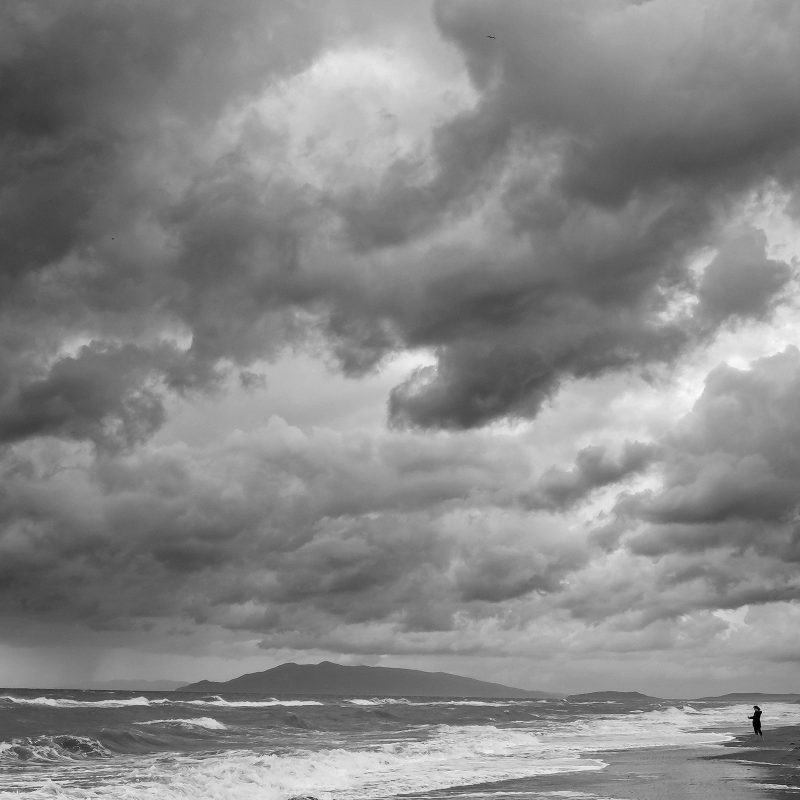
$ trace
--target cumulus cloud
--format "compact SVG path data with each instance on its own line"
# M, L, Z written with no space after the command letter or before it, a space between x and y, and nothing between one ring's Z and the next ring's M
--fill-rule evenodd
M800 53L793 31L797 12L783 3L716 5L606 2L556 8L544 3L507 3L498 13L479 3L436 3L427 14L398 12L378 19L356 4L238 3L135 3L115 8L77 1L5 9L3 126L7 133L3 211L4 367L14 380L6 406L75 371L64 343L88 343L97 352L136 347L142 360L138 378L109 382L89 424L87 404L70 423L8 424L27 436L62 435L100 440L94 431L105 424L147 382L175 392L211 389L231 364L243 369L297 345L330 355L352 376L376 368L388 354L423 348L435 353L436 363L411 374L389 397L389 420L398 427L467 429L505 418L533 418L567 379L673 361L733 316L766 316L790 278L786 265L765 256L760 232L753 229L726 243L718 239L727 214L754 189L792 184L800 119L793 86ZM403 59L402 70L365 47L378 28ZM690 258L708 246L721 248L697 287L691 279ZM367 59L374 77L345 90L334 76ZM669 312L686 292L699 300L694 316ZM471 83L462 80L437 35L454 45ZM318 121L305 96L325 99L333 122ZM137 433L121 436L135 442L155 427L148 409ZM343 117L330 102L331 91L354 111ZM97 394L96 376L83 369L87 394ZM174 346L168 366L161 355L164 342ZM404 84L399 73L432 77ZM407 30L421 30L416 50ZM377 103L379 114L358 110Z
M2 517L3 588L11 608L37 608L40 615L89 620L94 626L127 626L142 618L184 616L241 630L257 631L314 629L331 617L339 626L392 622L401 630L451 630L463 609L530 594L555 592L564 576L585 559L579 532L571 533L560 521L513 510L513 497L531 476L524 449L510 437L502 444L489 437L442 441L393 435L378 438L322 430L310 435L277 419L253 436L233 435L222 446L193 451L179 446L140 449L135 455L110 452L97 461L75 451L71 470L46 466L69 460L63 445L50 444L51 451L7 460L0 506Z
M203 146L224 110L267 80L304 65L316 50L318 16L307 18L292 4L239 2L223 9L214 4L177 3L166 6L145 1L114 7L85 2L9 5L2 11L5 36L2 48L4 157L2 300L3 314L1 358L7 378L1 390L4 440L51 435L107 441L109 427L118 429L112 436L126 445L144 439L158 427L161 410L157 388L213 385L220 357L240 358L248 339L265 333L255 323L238 327L244 343L208 351L203 331L214 323L211 299L222 283L204 280L201 264L183 281L164 220L176 216L191 198L180 200L195 170L204 160ZM185 352L175 347L165 359L165 344L192 331L197 326L197 345ZM180 318L188 294L195 312L211 315L205 326ZM221 277L237 255L218 249L214 271ZM269 48L258 38L265 25L280 35ZM70 354L73 343L89 343Z
M795 398L800 374L800 353L791 348L742 370L722 365L712 372L692 411L657 443L630 442L616 450L594 445L578 451L573 467L537 471L523 438L495 433L425 434L304 431L277 418L259 432L235 434L214 446L144 445L134 453L108 451L98 459L85 450L53 441L37 449L17 447L5 453L0 512L2 521L0 586L7 610L58 620L83 620L97 630L128 630L161 618L217 627L258 639L268 651L477 657L489 654L534 657L549 640L554 653L570 652L577 661L680 650L696 654L711 642L744 648L716 612L796 603L800 589L795 568L798 556ZM601 488L624 493L593 525L563 513ZM657 488L632 492L627 482L644 478ZM616 535L592 539L601 522Z
M793 186L799 109L786 97L800 54L784 27L794 14L784 6L758 9L742 4L731 10L651 3L641 7L609 2L556 8L540 3L510 3L498 15L480 3L438 3L439 29L462 50L482 101L440 128L434 143L435 176L423 183L404 170L382 185L364 209L348 212L358 245L365 246L365 225L375 230L372 247L396 244L435 229L465 208L491 204L489 185L502 197L504 223L527 244L522 254L500 247L482 269L498 276L477 295L467 282L447 284L446 313L435 338L423 341L438 348L438 364L413 375L391 395L390 416L396 424L452 428L472 427L502 416L534 416L565 378L670 361L731 315L764 316L789 278L788 266L765 258L757 231L729 243L705 273L696 318L672 319L663 310L692 283L688 268L693 251L716 243L718 224L725 209L769 178ZM742 59L737 36L749 37L753 25L761 32L756 49ZM733 92L719 85L719 76L730 74L733 63L742 79ZM770 48L776 43L785 57L777 68ZM411 339L419 337L414 320L405 320ZM486 39L486 30L495 30L497 40Z
M770 311L780 293L792 276L791 268L786 263L766 258L766 237L762 230L746 229L723 242L716 256L704 271L698 294L702 310L712 320L723 320L731 317L746 318L762 318Z
M796 195L800 136L800 8L788 2L506 2L497 7L466 0L381 9L357 0L97 3L49 1L0 9L0 120L4 138L0 219L0 589L14 613L123 629L155 619L185 619L259 636L268 648L330 647L352 652L536 653L536 639L583 653L684 646L730 630L714 611L796 601L799 359L793 347L744 369L718 366L688 416L653 433L612 421L596 440L589 430L537 452L547 432L519 436L493 423L547 418L562 391L636 373L663 379L722 334L769 322L794 288L791 256L773 251L760 221L747 213L754 198ZM294 426L276 419L252 432L187 444L156 438L176 404L230 389L229 372L255 391L274 360L300 350L356 382L393 359L410 367L385 394L387 429L361 432ZM315 394L313 381L291 391Z
M593 446L582 449L578 454L573 468L567 471L556 467L551 468L541 476L532 495L533 503L540 503L543 507L564 508L587 496L590 492L601 487L619 483L627 477L642 472L653 460L657 454L657 448L654 444L635 442L626 442L618 458L611 458L603 446Z
M89 439L100 445L113 446L131 446L148 438L164 421L164 409L153 376L158 360L152 353L132 345L115 348L93 345L82 347L77 355L59 359L42 377L32 378L16 386L12 383L0 397L0 441L12 442L38 436L55 436L74 439Z
M639 513L659 522L694 523L724 522L745 519L777 522L791 517L800 498L796 444L800 435L800 417L793 399L800 385L800 352L793 346L780 353L757 361L746 371L723 365L708 375L705 388L692 411L677 427L667 440L668 452L664 466L664 485L658 493L632 500Z
M796 601L800 596L796 567L800 529L796 518L800 501L797 454L800 437L800 420L794 398L800 386L800 352L793 346L780 353L753 362L748 370L721 365L708 375L704 389L691 412L664 438L655 467L660 480L658 488L624 494L613 509L619 521L597 537L614 557L628 560L631 569L648 565L648 582L626 581L625 593L611 592L606 613L619 613L631 607L638 622L676 617L696 609L738 608L746 605ZM579 613L597 613L597 607L592 608L576 597ZM635 599L625 595L637 586Z

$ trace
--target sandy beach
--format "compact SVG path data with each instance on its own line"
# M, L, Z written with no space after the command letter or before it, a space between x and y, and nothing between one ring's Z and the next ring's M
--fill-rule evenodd
M603 771L537 777L535 789L543 797L564 797L565 793L607 800L729 800L753 800L757 798L771 798L781 800L800 797L800 727L792 726L766 731L763 740L755 741L752 735L743 735L727 744L690 748L649 748L601 752L592 755L609 764ZM513 797L517 791L531 790L530 782L511 781L503 786L504 794Z
M727 745L723 753L713 756L711 760L725 762L734 762L751 771L751 780L760 785L769 789L769 796L779 798L800 796L800 726L787 726L774 729L765 729L763 737L756 737L751 734L743 735Z

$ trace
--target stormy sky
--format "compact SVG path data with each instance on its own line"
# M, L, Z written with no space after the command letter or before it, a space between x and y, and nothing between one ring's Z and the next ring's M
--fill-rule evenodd
M800 238L800 5L793 0L416 0L400 3L369 0L13 0L0 13L0 686L90 686L113 679L222 680L287 661L359 663L441 670L547 691L633 689L666 696L798 690L800 603Z

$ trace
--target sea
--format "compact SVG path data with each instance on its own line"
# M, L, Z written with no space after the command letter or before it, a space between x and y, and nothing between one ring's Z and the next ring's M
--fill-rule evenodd
M715 747L749 730L749 705L697 701L609 700L601 702L572 702L562 699L378 698L370 697L215 695L163 692L0 690L0 799L46 799L195 800L373 800L402 797L430 800L472 800L553 796L541 790L545 776L603 770L603 752L638 748ZM769 726L800 722L799 704L769 704Z

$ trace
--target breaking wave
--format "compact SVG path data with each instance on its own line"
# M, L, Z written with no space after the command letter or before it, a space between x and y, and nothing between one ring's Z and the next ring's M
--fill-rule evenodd
M143 696L131 698L116 698L97 700L62 698L54 698L42 696L33 698L19 697L8 695L2 695L0 700L10 704L33 706L45 706L53 708L69 708L88 707L111 708L120 708L136 706L147 706L168 703L172 702L165 699L151 700Z
M111 698L100 699L82 700L72 716L51 702L4 715L34 725L61 726L78 734L92 728L92 735L43 735L27 738L18 732L0 745L0 800L230 800L308 800L372 800L405 794L440 792L451 799L471 785L483 797L498 793L496 781L602 769L601 752L647 747L692 747L727 742L746 719L742 706L707 706L701 702L622 707L621 711L578 711L555 701L534 718L526 711L495 720L495 710L456 706L489 705L488 701L426 701L378 698L348 698L288 702L327 707L309 712L316 728L284 722L291 709L261 713L258 707L286 704L274 698L238 702L215 696L169 700L183 710L164 713L165 698ZM800 706L772 704L769 709L771 724L798 722ZM538 701L498 701L490 705L516 706ZM193 716L189 709L204 706L218 711ZM371 724L376 716L390 711L397 716ZM410 704L432 708L403 709ZM140 708L144 699L152 709Z
M205 753L202 758L189 755L163 763L154 758L132 780L130 775L121 776L75 793L73 788L59 783L56 775L40 796L111 800L122 795L131 800L176 800L191 797L199 800L235 797L239 800L286 800L290 798L314 796L318 800L351 800L441 789L454 786L553 773L602 769L605 763L562 748L557 751L543 746L533 733L482 726L456 727L439 725L433 736L425 740L391 741L356 750L338 748L266 753L238 750L225 753ZM0 798L13 797L0 792Z
M304 700L271 698L260 700L226 700L219 696L211 696L199 699L149 698L142 696L130 698L113 698L96 700L87 698L55 698L43 696L32 698L2 695L0 700L12 705L45 706L52 708L113 708L169 706L205 706L235 708L300 707L307 706L325 706L323 702L316 700Z
M160 719L135 722L132 724L143 726L162 726L173 727L196 728L201 728L209 730L226 730L227 726L223 723L209 717L199 717L201 718L183 719L174 718L168 719Z
M0 764L14 762L49 763L62 761L81 760L93 758L110 758L113 754L97 740L93 738L73 735L57 735L31 738L15 739L10 742L0 742Z

